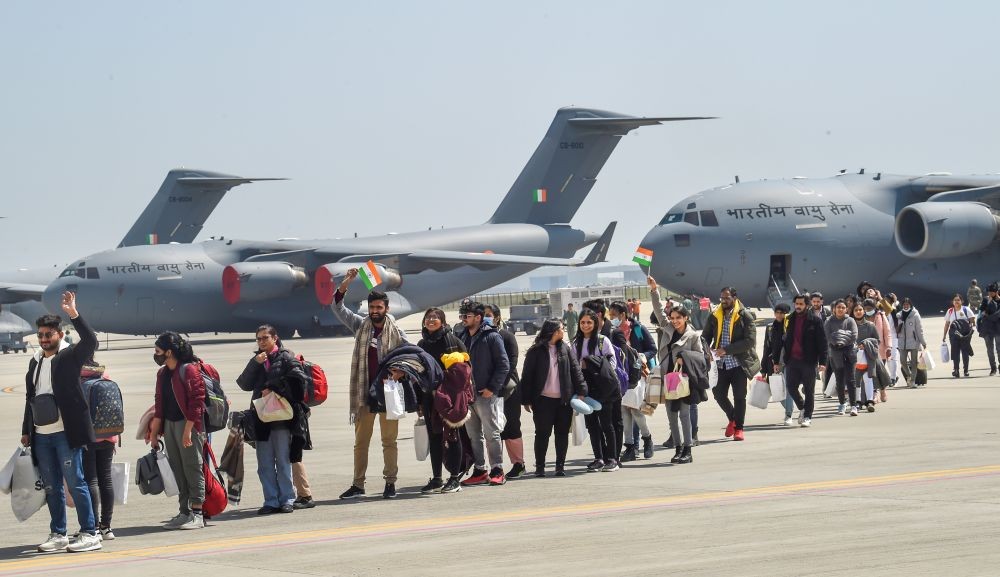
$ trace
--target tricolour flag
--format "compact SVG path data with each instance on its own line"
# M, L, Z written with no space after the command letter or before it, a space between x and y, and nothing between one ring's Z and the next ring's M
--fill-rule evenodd
M368 260L359 270L359 275L362 281L368 290L372 290L374 287L382 282L381 276L375 263L371 260Z
M158 244L158 235L156 234L148 234L147 237L147 243L150 245L154 245Z
M634 256L632 260L640 265L646 266L650 266L653 254L653 251L641 247L637 248Z
M534 202L539 203L543 203L547 202L547 189L543 188L540 188L535 190L533 194L534 198Z

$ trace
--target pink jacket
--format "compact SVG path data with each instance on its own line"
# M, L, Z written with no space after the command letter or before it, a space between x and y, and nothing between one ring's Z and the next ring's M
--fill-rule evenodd
M891 343L890 336L890 323L884 312L879 309L875 315L874 323L876 327L879 338L879 355L882 360L888 360L890 355L890 347Z

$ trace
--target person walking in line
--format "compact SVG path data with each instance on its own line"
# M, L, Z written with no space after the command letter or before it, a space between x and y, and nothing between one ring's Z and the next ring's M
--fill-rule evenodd
M508 358L510 368L503 390L505 424L501 433L502 440L512 467L506 475L506 479L516 479L522 476L526 470L525 466L523 440L521 429L521 411L522 403L517 366L519 352L517 342L513 333L507 329L505 324L502 320L500 308L495 304L486 305L483 320L497 329L503 340L504 348Z
M612 367L615 361L610 339L599 333L599 318L593 310L585 308L581 313L576 338L573 342L574 351L587 385L589 396L601 403L601 408L586 416L586 423L595 459L587 467L587 472L613 472L619 470L615 437L614 412L620 418L620 407L621 392L613 368L609 372L605 367L605 363ZM617 397L619 405L613 403Z
M696 386L694 376L684 361L685 352L696 353L699 358L705 358L701 336L689 323L690 312L682 306L674 306L669 312L669 326L668 354L663 363L664 371L671 370L676 366L690 378L690 394L683 398L668 401L667 408L668 420L672 438L676 440L675 456L670 461L675 464L685 464L693 462L692 450L693 438L693 429L691 415L691 408L704 400L708 399L706 390Z
M979 311L980 308L983 301L983 293L981 288L980 288L976 279L972 279L968 288L967 293L968 306L974 311Z
M843 299L837 299L832 304L833 315L826 322L824 326L827 341L830 347L830 354L829 363L837 380L836 384L839 403L837 414L843 416L850 406L850 416L857 416L855 381L854 379L856 360L856 345L858 338L858 328L854 320L847 313L847 302Z
M988 285L988 296L983 301L979 309L980 319L978 325L980 334L985 342L990 368L989 376L995 376L997 372L997 357L1000 353L1000 291L1000 285L995 282Z
M398 451L397 442L399 421L387 419L384 413L374 414L367 405L368 388L386 354L407 340L405 332L396 325L394 320L389 314L389 300L385 293L372 290L368 296L368 316L362 316L348 309L343 302L350 284L358 276L358 269L352 268L347 271L344 279L334 294L334 302L331 308L339 320L355 334L355 342L351 360L350 386L348 404L350 422L355 428L353 485L340 495L340 499L353 499L364 495L370 441L374 432L374 424L377 416L379 422L384 460L383 476L385 481L383 498L391 499L396 497L395 485L398 473Z
M787 315L791 308L785 303L779 303L773 308L774 321L766 328L763 349L761 356L761 374L766 380L775 374L783 376L779 369L781 361L781 356L788 319ZM791 396L786 394L782 404L785 410L784 425L790 426L794 423L792 418L794 405Z
M535 459L535 477L544 477L547 451L550 437L554 435L556 453L555 477L564 477L573 410L569 404L574 395L581 400L588 394L588 389L578 361L563 339L564 333L561 322L555 318L544 322L533 344L527 351L521 375L522 400L525 410L532 414L535 427L534 451Z
M252 392L251 401L269 394L279 395L291 405L293 412L292 419L263 422L257 417L256 410L248 413L251 422L244 426L254 426L256 445L257 471L263 492L264 502L258 511L259 515L293 512L296 495L292 479L291 456L293 444L300 453L308 437L307 409L303 401L305 385L307 378L300 363L291 352L283 346L274 327L266 324L259 327L256 333L257 350L237 380L237 384L242 390Z
M875 378L865 379L865 377L875 373L874 369L870 371L868 367L877 365L880 361L876 355L872 355L872 359L867 357L864 366L860 364L860 358L855 365L854 377L856 390L860 392L860 397L856 392L856 402L855 407L860 411L874 412L876 399L874 390ZM856 345L857 353L865 352L866 358L869 352L877 353L879 349L880 336L876 325L870 320L862 303L857 303L853 309L851 315L858 329L858 335ZM871 347L866 346L866 341L873 343Z
M798 421L799 427L811 427L814 405L817 369L821 372L826 370L829 349L822 319L809 304L809 294L799 294L793 300L794 310L788 319L780 360L775 370L783 372L787 391L799 412Z
M574 308L573 303L568 303L566 309L563 314L562 319L564 329L569 341L574 340L576 334L579 318L579 313Z
M959 378L959 362L961 357L964 377L969 377L969 362L972 351L971 346L971 340L976 327L976 316L971 307L963 305L962 296L956 293L952 299L952 307L946 312L942 345L949 339L950 345L951 357L954 369L952 373L954 378Z
M21 444L32 447L32 459L38 468L45 491L45 499L50 516L49 537L36 547L39 552L65 550L80 552L101 549L89 488L83 470L83 454L86 446L96 441L89 408L80 386L80 374L85 363L93 357L98 345L97 336L76 310L76 294L67 292L62 295L61 307L80 336L79 342L71 346L63 341L62 318L55 315L44 315L36 320L39 351L32 356L25 377L26 391ZM67 536L67 515L64 482L73 496L80 530L72 539Z
M926 349L926 342L922 325L922 320L919 312L913 305L910 297L903 297L900 309L896 314L895 322L901 361L902 372L909 388L914 388L918 386L916 382L918 359L922 351Z
M865 318L874 323L879 341L878 356L883 366L887 366L891 358L895 342L894 338L895 332L892 328L892 324L883 309L879 307L879 301L868 298L862 302ZM887 402L887 388L891 383L891 379L887 382L880 378L877 383L878 389L876 401Z
M731 437L738 441L744 441L744 425L748 379L759 373L760 365L756 351L756 329L753 316L738 300L736 289L732 287L724 287L720 293L720 304L709 318L703 331L702 336L713 349L718 363L718 382L713 391L716 401L725 413L729 422L725 431L726 437ZM730 387L733 394L733 402L728 399Z

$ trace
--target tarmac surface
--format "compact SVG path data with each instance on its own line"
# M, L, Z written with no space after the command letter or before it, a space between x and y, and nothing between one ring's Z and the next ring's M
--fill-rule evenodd
M114 508L115 539L98 552L37 554L34 547L49 534L46 507L21 524L4 504L0 511L0 576L73 574L112 571L115 576L205 574L220 577L256 575L445 575L533 573L558 575L817 576L998 576L1000 567L1000 378L990 377L982 338L973 338L972 378L952 379L950 366L938 366L923 389L889 389L889 401L857 417L835 416L836 400L818 399L813 428L783 427L781 405L772 402L765 411L748 407L745 443L724 438L725 417L713 400L700 406L700 440L691 465L670 465L672 451L659 446L668 434L663 407L650 420L657 449L654 458L629 463L619 472L586 474L583 467L592 459L588 444L570 448L567 478L523 478L499 487L470 487L456 494L421 495L418 490L430 476L430 463L415 461L412 438L413 414L400 425L398 499L382 500L381 457L377 433L372 444L366 498L348 502L336 499L351 483L353 435L345 405L352 339L291 340L288 347L323 366L332 384L329 401L314 409L311 425L315 448L305 458L318 507L285 515L256 516L262 500L253 451L247 446L243 500L198 531L164 531L160 525L177 513L176 499L142 495L132 485L127 504ZM123 390L129 426L115 460L133 463L148 450L133 434L139 416L153 401L152 338L103 336L99 358ZM219 369L228 395L235 409L249 407L249 396L233 382L255 349L251 334L244 337L201 335L193 338L196 353ZM25 354L0 356L0 438L9 440L0 457L7 459L18 443L24 403ZM937 356L942 318L924 319L931 351ZM531 417L525 413L522 420L529 471L533 462ZM417 316L402 320L407 330L419 327ZM214 443L220 455L226 436L217 432ZM532 338L518 335L523 354ZM77 529L74 511L69 512L70 533Z

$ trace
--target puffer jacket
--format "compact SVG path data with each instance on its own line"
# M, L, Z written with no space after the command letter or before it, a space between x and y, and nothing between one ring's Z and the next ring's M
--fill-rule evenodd
M264 389L268 389L286 399L293 409L293 418L289 421L263 422L256 418L256 412L252 410L248 413L253 423L257 441L267 441L273 428L286 427L291 430L292 437L308 439L308 409L303 401L306 376L299 361L295 357L292 352L282 347L268 354L267 363L259 363L252 357L237 380L237 384L242 390L252 392L251 401L260 398Z
M902 309L896 313L896 317L897 333L899 337L898 346L899 350L918 350L922 348L926 348L926 340L925 340L921 317L917 309L913 306L910 313L904 322Z

